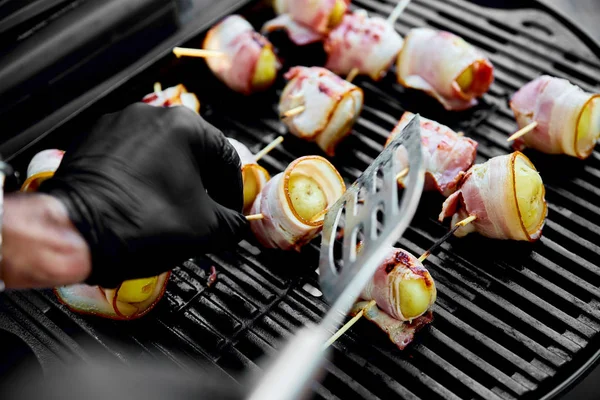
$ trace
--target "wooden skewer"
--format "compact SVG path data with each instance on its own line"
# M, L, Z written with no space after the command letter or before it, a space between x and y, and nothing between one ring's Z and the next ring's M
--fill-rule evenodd
M255 161L259 160L271 151L276 147L282 143L284 139L283 136L280 136L274 140L265 147L255 155Z
M350 320L343 326L325 343L324 348L325 349L335 342L341 336L363 316L366 311L367 311L376 304L376 300L371 300L359 313ZM421 262L425 260L431 253L434 250L442 244L446 240L459 228L468 224L476 219L476 216L470 216L456 223L454 228L439 240L417 260Z
M461 227L463 227L475 220L477 216L470 216L456 223L454 227L446 234L430 247L424 254L420 256L418 260L422 262L436 249Z
M411 0L400 0L390 14L387 20L388 24L392 25L394 24L405 9L407 7Z
M303 105L287 110L282 114L282 118L287 118L292 117L299 114L303 113L306 109L307 108Z
M154 88L154 92L157 94L162 91L162 86L160 82L155 82L153 88Z
M367 311L376 304L376 300L371 300L366 306L341 328L333 335L331 337L325 344L323 349L327 348L332 344L340 337L353 325L363 316L366 311Z
M351 69L346 78L346 81L351 82L358 76L359 72L360 72L358 68L355 67Z
M221 57L226 55L222 52L214 50L196 49L188 48L174 47L173 52L178 58L182 56L195 57L203 58L214 57Z
M538 125L538 121L534 121L516 132L507 139L508 142L514 141L516 139L530 132L535 129Z
M246 219L249 221L260 220L264 219L264 215L261 213L257 214L255 214L246 216Z

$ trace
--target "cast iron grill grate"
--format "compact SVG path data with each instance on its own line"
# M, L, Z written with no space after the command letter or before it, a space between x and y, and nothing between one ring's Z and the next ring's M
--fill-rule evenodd
M373 326L364 320L334 344L334 355L327 364L328 376L315 389L315 398L335 398L514 399L538 397L564 380L600 348L600 246L600 153L596 151L586 162L528 152L546 182L549 216L543 237L537 244L507 243L471 236L462 240L451 240L425 262L436 281L439 291L434 323L405 352L400 352ZM317 289L318 239L297 255L262 250L251 241L243 241L235 251L190 260L174 270L164 300L143 320L118 323L73 315L58 303L50 291L5 294L4 311L28 327L66 363L72 357L84 357L88 349L101 349L123 359L150 357L183 365L208 362L228 371L251 371L261 356L275 353L278 340L288 336L308 321L318 321L327 308ZM385 139L404 110L418 112L464 132L479 142L478 162L510 151L505 138L517 128L506 98L518 88L541 73L565 77L589 91L600 91L600 62L575 34L558 24L548 13L535 9L491 10L460 0L414 0L395 26L404 35L415 26L428 26L453 31L487 52L496 69L496 82L475 109L450 115L426 95L406 90L396 83L393 71L379 84L360 78L355 82L365 90L365 108L351 135L340 147L333 161L348 183L352 183L382 149ZM105 102L113 105L138 100L159 77L165 86L181 82L201 97L203 115L222 130L256 151L286 130L277 117L276 104L284 82L280 80L275 91L250 100L231 93L213 79L202 60L175 60L169 57L134 79ZM425 194L416 217L399 245L418 255L448 230L436 220L443 199L436 194ZM260 162L274 175L299 156L318 152L317 147L287 135L285 142ZM353 5L386 16L394 6L395 1L355 0ZM207 268L214 264L219 274L215 285L206 288ZM195 37L187 44L199 46L202 37Z

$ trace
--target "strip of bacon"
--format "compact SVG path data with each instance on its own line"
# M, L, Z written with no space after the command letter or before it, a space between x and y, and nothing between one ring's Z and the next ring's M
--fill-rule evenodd
M390 339L400 350L404 350L408 344L412 342L417 332L433 321L433 314L431 310L419 317L411 321L400 321L391 317L376 306L373 306L364 313L364 317L375 324L383 331L387 334ZM350 313L353 317L369 304L366 300L355 304Z
M435 98L448 110L463 110L475 106L478 98L488 91L494 79L493 67L489 60L479 51L459 37L449 32L435 30L428 28L416 28L411 30L405 39L404 45L397 59L397 81L406 87L424 91Z
M251 210L251 214L263 214L263 219L250 221L251 228L257 239L264 247L288 250L294 249L299 251L302 246L315 238L322 229L323 223L322 217L314 221L302 218L294 208L289 190L289 180L295 174L308 176L315 180L322 190L326 198L328 205L333 204L345 192L345 184L339 173L328 160L318 156L305 156L294 161L287 167L285 171L276 175L266 184L261 193L257 197Z
M142 102L157 107L172 107L181 105L190 109L197 113L200 111L200 102L194 93L189 93L183 84L180 84L175 86L165 89L157 93L156 92L148 94L142 98Z
M292 134L303 139L316 142L325 153L330 156L334 155L337 144L347 136L361 113L363 104L363 90L348 82L324 68L316 67L293 67L285 76L289 81L282 94L279 105L279 112L281 116L287 111L300 106L306 107L302 113L289 117L284 117L283 120Z
M271 33L278 30L285 30L290 40L296 45L301 46L322 41L325 39L326 35L315 31L309 27L301 24L293 20L289 14L282 14L264 24L261 30L263 34Z
M244 189L243 187L244 199L244 207L243 212L247 215L250 211L255 200L258 195L262 190L270 178L269 173L262 167L258 164L253 153L242 143L232 138L227 138L236 150L241 161L241 167Z
M248 21L238 15L230 15L209 30L204 41L203 48L207 50L214 50L220 52L221 56L206 57L206 61L213 73L231 89L244 94L249 94L270 87L276 78L276 73L267 81L262 83L257 87L253 81L263 49L273 50L272 44L264 37L254 30ZM279 62L275 61L277 70L280 66Z
M405 250L391 247L386 258L378 268L373 277L367 284L363 290L360 297L365 300L375 300L378 307L391 317L399 321L406 321L415 319L426 313L435 302L437 295L435 284L430 274L418 259Z
M510 104L520 129L533 122L537 122L537 126L534 130L515 140L514 145L515 150L522 150L527 147L534 148L542 152L552 154L566 154L583 159L591 154L600 135L600 94L587 93L567 80L544 75L528 83L513 95Z
M426 170L424 190L431 191L438 191L446 197L455 192L459 182L465 173L474 164L478 143L473 140L458 134L448 127L430 119L420 117L421 136L424 152L424 162ZM413 118L414 114L406 111L386 142L386 146L392 141ZM399 179L399 184L403 184L402 179Z
M360 74L365 74L377 81L384 77L387 71L402 48L403 42L402 38L386 20L377 16L369 17L366 11L358 10L351 14L347 14L340 25L331 32L325 42L325 50L328 54L328 59L325 67L338 74L345 76L356 67Z
M457 230L455 235L461 237L472 232L477 232L484 236L497 239L508 239L526 241L535 241L540 238L547 214L547 205L545 199L545 189L541 179L530 160L519 151L511 154L492 158L485 163L474 165L466 174L459 186L459 190L446 199L439 217L440 221L452 215L452 225L461 220L470 216L476 216L475 221Z

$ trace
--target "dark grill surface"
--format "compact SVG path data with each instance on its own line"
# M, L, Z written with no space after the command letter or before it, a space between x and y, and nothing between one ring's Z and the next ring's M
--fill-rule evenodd
M596 152L586 161L527 152L545 181L550 215L542 239L534 244L494 241L472 235L460 240L451 240L425 262L437 283L439 292L434 321L405 352L399 352L375 326L362 320L334 345L334 355L327 364L328 375L315 389L316 398L497 399L538 398L564 381L599 350L600 310L600 205L600 153ZM165 298L149 316L137 321L120 323L75 315L59 305L50 291L4 294L1 317L15 320L44 351L62 362L85 357L89 349L105 351L123 359L153 358L182 365L210 362L227 371L250 372L263 354L274 354L279 339L289 336L306 322L319 320L328 307L319 296L316 269L320 240L315 240L298 255L276 251L264 251L251 241L243 241L235 251L190 260L174 270ZM393 71L379 84L359 77L355 82L365 90L365 108L351 135L340 147L333 162L350 184L382 150L386 137L406 109L464 131L479 142L478 162L510 151L505 138L517 128L506 100L510 94L541 73L565 77L589 91L600 92L600 62L578 37L557 23L547 12L534 9L492 10L459 0L414 0L395 26L404 35L414 26L430 26L455 32L486 52L495 66L496 82L477 108L463 113L448 113L424 94L403 89L396 81ZM294 159L305 154L319 154L317 147L290 136L277 118L276 103L284 83L281 79L276 91L249 99L233 94L213 79L202 60L177 59L167 56L95 106L93 113L138 100L159 79L165 86L182 82L201 97L203 115L230 136L238 138L256 152L281 133L287 140L261 161L273 176ZM443 199L437 194L424 194L416 217L398 245L418 255L448 230L436 220ZM354 5L387 17L395 1L356 0ZM79 126L76 120L37 146L36 150L63 143ZM219 274L216 284L207 289L205 268L215 264ZM252 10L256 27L265 19L266 11ZM34 150L14 161L25 166ZM201 35L184 44L199 46Z

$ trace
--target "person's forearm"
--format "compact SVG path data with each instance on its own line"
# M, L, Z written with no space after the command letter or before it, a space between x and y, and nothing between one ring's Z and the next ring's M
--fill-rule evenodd
M0 277L9 288L50 287L83 282L91 273L91 259L88 245L69 219L65 206L56 198L42 194L12 194L6 196L4 203L4 214L2 232L2 261L0 265Z

